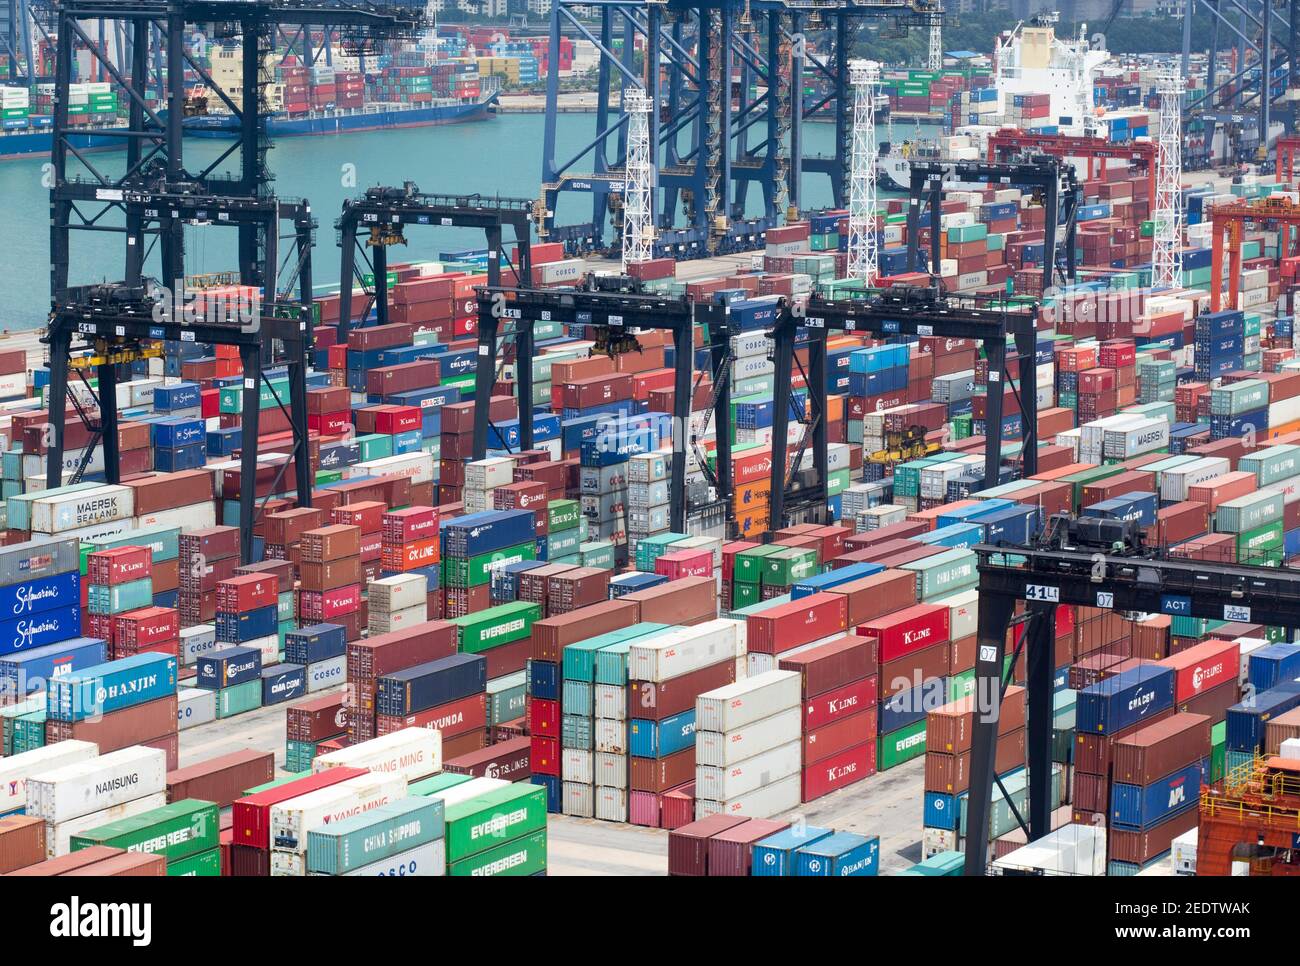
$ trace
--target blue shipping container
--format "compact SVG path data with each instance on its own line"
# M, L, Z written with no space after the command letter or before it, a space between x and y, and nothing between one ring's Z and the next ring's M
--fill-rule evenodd
M1253 753L1262 747L1267 722L1273 718L1300 705L1300 682L1288 681L1264 693L1258 693L1251 699L1230 707L1226 713L1226 749L1231 752Z
M254 610L237 613L228 613L218 612L215 619L216 636L219 643L240 644L276 633L278 622L278 606L274 603Z
M245 647L233 647L211 652L199 657L196 663L196 686L204 689L217 690L234 686L259 678L262 670L260 649Z
M32 581L0 587L0 615L6 618L14 618L46 611L61 607L80 606L80 574L75 571L42 578Z
M28 651L40 647L80 637L80 607L75 605L56 608L0 622L0 656L21 651Z
M301 628L287 633L285 637L285 658L287 663L308 665L345 654L346 649L346 631L343 626L329 623L322 623Z
M104 663L108 657L106 641L94 638L77 638L28 651L12 654L0 660L0 686L7 695L24 696L38 690L45 690L48 681L90 667Z
M861 562L800 580L791 587L791 599L795 600L873 575L884 570L883 566L876 563Z
M1148 664L1133 668L1079 691L1076 708L1076 727L1080 734L1114 734L1162 711L1173 704L1174 669Z
M1118 783L1113 784L1110 818L1114 825L1137 829L1146 829L1181 811L1198 804L1203 773L1208 767L1208 762L1202 758L1147 786Z
M153 653L146 653L94 666L52 680L47 691L47 717L62 721L79 721L92 716L111 712L163 697L176 691L178 663L176 656Z
M629 752L633 756L643 758L663 758L689 747L693 747L695 742L695 708L657 721L634 719L629 722L628 731Z
M379 678L377 685L376 710L383 715L407 715L445 704L484 691L486 687L486 660L482 655L460 653L411 667Z
M305 695L307 682L306 668L301 665L285 663L266 668L261 673L263 688L262 705L267 705L297 700Z
M1249 681L1257 693L1267 691L1287 681L1293 681L1300 676L1300 644L1288 643L1278 643L1260 649L1249 654Z
M836 834L831 829L808 826L787 829L756 842L752 847L751 875L766 877L791 876L796 875L795 854L798 850Z
M864 836L848 832L839 832L799 849L796 853L797 876L873 876L878 874L879 837L875 836Z

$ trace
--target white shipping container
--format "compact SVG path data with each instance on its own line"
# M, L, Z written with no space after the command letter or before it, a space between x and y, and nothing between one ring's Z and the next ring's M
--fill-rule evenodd
M347 767L366 768L375 773L399 775L406 783L442 771L441 731L419 727L403 729L320 756L313 761L312 769L315 774L332 767Z
M561 777L566 782L576 782L592 785L592 752L579 749L563 748L561 756Z
M748 793L723 801L697 799L695 814L697 820L716 814L738 815L750 818L770 818L791 811L799 806L801 795L800 775L796 773Z
M753 722L769 717L789 708L796 708L802 703L801 674L793 671L772 670L702 694L696 700L696 726L698 730L717 732L731 732Z
M165 790L166 756L164 750L136 745L88 760L63 766L28 777L26 814L35 815L55 824Z
M1167 447L1169 442L1169 422L1163 418L1145 418L1136 423L1119 428L1106 430L1104 437L1103 457L1115 459L1126 459L1141 454Z
M977 632L978 622L978 608L979 594L978 590L968 590L937 599L932 603L949 606L950 610L950 640L957 641Z
M422 451L386 457L355 464L354 468L362 473L378 476L384 475L409 477L414 484L432 482L436 479L433 456Z
M308 830L330 823L336 823L386 803L406 796L406 781L399 773L381 774L372 773L352 778L331 786L273 805L271 811L270 843L273 849L302 852L306 850Z
M1190 487L1230 472L1230 464L1227 459L1218 457L1206 457L1184 465L1165 471L1161 474L1160 496L1163 501L1180 502L1187 500L1187 492Z
M624 729L624 735L626 730L626 710L627 688L611 685L595 684L593 693L594 701L594 713L598 719L611 719L621 724Z
M633 642L628 654L628 680L661 682L743 654L737 622L728 620L714 620L690 627L672 629L643 641L639 639Z
M618 822L626 822L628 814L627 791L621 788L602 786L597 786L594 791L594 814L596 819Z
M575 258L540 264L533 267L533 271L538 275L540 285L548 285L577 281L582 275L585 263L583 259Z
M796 740L723 768L703 765L696 768L696 797L720 801L729 800L752 791L762 786L800 771L802 763L802 743Z
M628 761L626 755L604 752L596 752L593 756L592 766L593 784L619 788L627 788Z
M215 634L215 624L199 624L186 628L182 628L180 632L180 662L184 667L195 664L199 656L217 649L217 644Z
M25 396L26 392L27 377L25 372L19 372L0 375L0 399L7 399Z
M178 692L178 729L182 730L216 720L216 691L196 688L184 688Z
M64 740L5 758L0 758L0 815L24 808L27 802L26 785L30 777L58 769L62 767L95 758L99 752L98 746L92 742L73 740Z
M1069 824L1052 832L1036 841L1020 848L993 862L993 875L1004 874L1007 870L1036 872L1045 875L1081 875L1102 876L1106 875L1106 831L1104 827L1078 824Z
M307 666L307 693L315 693L346 682L346 655L339 655L325 661L317 662Z
M1268 426L1280 426L1300 419L1300 395L1290 398L1278 400L1270 404L1268 408Z
M594 818L594 789L592 785L580 782L567 780L562 783L561 796L561 810L562 814L575 817Z
M157 792L57 824L46 823L46 858L51 859L68 854L71 850L70 843L72 837L110 823L119 821L163 807L167 804L166 792Z
M802 707L793 707L730 732L724 733L700 730L696 732L696 764L724 767L800 738L801 734Z
M369 582L367 589L370 615L387 614L405 610L414 606L427 604L427 577L421 574L400 574Z
M1279 748L1279 753L1280 757L1293 760L1300 760L1300 738L1290 738L1281 742Z
M280 640L278 632L248 641L239 646L250 648L256 648L260 651L262 667L268 667L279 662L280 646Z
M1196 875L1196 863L1199 828L1192 828L1173 839L1171 843L1170 858L1173 873L1177 875Z
M369 864L345 873L346 876L387 876L410 877L442 876L446 874L445 839L438 839L383 860Z
M465 465L465 486L480 489L491 489L512 483L514 461L503 457L492 457L470 462Z
M126 520L133 516L134 504L134 492L133 488L117 485L106 485L92 490L47 496L32 502L31 510L31 530L51 534L75 530L79 528Z
M627 754L627 725L625 721L609 717L601 717L595 719L593 723L593 738L594 750L598 753L604 753L622 756ZM626 694L625 689L618 689L621 693Z
M385 613L371 613L368 622L368 631L371 636L403 629L427 622L427 606L424 602L401 610Z
M154 527L181 528L187 530L209 528L216 525L215 503L210 501L140 515L134 519L138 528Z
M943 852L957 850L957 831L931 827L926 827L923 831L923 857L928 858Z

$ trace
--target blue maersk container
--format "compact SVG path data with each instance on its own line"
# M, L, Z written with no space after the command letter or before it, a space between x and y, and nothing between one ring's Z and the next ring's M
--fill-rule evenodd
M1253 753L1262 747L1267 722L1273 718L1300 705L1300 682L1286 680L1276 688L1254 695L1253 699L1249 699L1229 708L1226 713L1226 751Z
M199 657L196 663L196 686L204 689L219 690L258 679L262 672L261 653L259 649L247 647L231 647L207 653Z
M297 700L306 695L307 676L305 666L293 664L278 664L264 669L261 673L263 689L263 706Z
M797 876L874 876L878 874L879 836L864 836L848 832L838 832L811 844L798 849L796 853Z
M883 566L877 563L859 562L848 566L799 580L791 588L791 599L795 600L873 575L884 570Z
M628 731L629 751L632 756L643 758L663 758L690 747L694 747L696 714L693 708L658 721L638 719L630 720Z
M1173 815L1197 804L1203 777L1208 770L1208 759L1200 759L1147 786L1114 782L1111 800L1111 819L1114 826L1135 829L1147 829Z
M0 688L21 697L38 690L45 690L49 680L104 663L107 659L107 646L104 640L83 637L53 644L30 651L19 652L0 659Z
M46 693L48 718L61 721L79 721L94 715L105 714L172 694L176 691L178 662L175 656L150 652L90 667L50 681Z
M0 616L7 619L38 613L61 607L80 606L80 573L73 571L26 582L0 587Z
M1293 681L1300 676L1300 644L1290 643L1278 643L1256 650L1248 656L1249 681L1257 693L1267 691L1287 681Z
M486 690L486 660L482 655L459 653L381 677L377 684L376 710L383 715L406 715L442 705Z
M1147 664L1126 671L1079 691L1076 706L1076 728L1080 734L1115 734L1173 705L1174 669Z
M0 656L22 651L26 651L75 638L80 636L80 607L73 604L22 616L0 622Z
M798 850L834 835L834 830L810 826L786 828L755 843L752 847L751 875L765 877L792 876L796 874L795 855Z
M346 632L344 626L328 623L322 623L300 628L285 635L285 661L291 664L309 665L334 658L344 654L346 650Z

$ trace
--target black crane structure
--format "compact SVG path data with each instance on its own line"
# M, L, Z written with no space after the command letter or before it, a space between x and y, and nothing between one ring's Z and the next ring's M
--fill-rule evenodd
M404 228L415 225L480 229L486 233L488 256L488 286L495 287L502 285L502 263L507 264L507 277L515 286L531 284L531 236L534 206L532 200L469 194L423 194L413 182L406 182L402 187L371 187L359 198L346 200L335 224L341 253L340 280L340 341L346 341L348 331L367 318L373 305L379 325L388 323L387 249L391 244L405 244ZM352 312L353 290L350 282L355 276L367 293L367 303L359 313ZM513 264L503 249L503 228L512 228L519 261ZM372 270L373 286L367 286L356 257L360 249L361 263ZM359 237L362 230L368 233L366 244L372 251L367 260ZM532 345L524 345L520 351L531 356Z
M265 88L270 81L264 60L283 25L332 25L344 47L361 53L380 38L414 37L428 25L423 4L402 0L65 0L56 9L55 90L51 158L51 313L45 340L50 349L50 417L56 434L47 459L47 486L60 485L63 469L63 435L69 365L88 361L99 375L99 418L92 423L76 398L76 410L105 448L105 478L118 481L116 382L118 365L146 356L157 340L237 346L243 366L241 532L241 560L251 561L256 487L258 417L264 362L287 362L291 399L274 398L292 427L298 504L311 505L311 473L307 454L306 361L313 334L311 252L316 224L306 200L277 199L270 190ZM238 231L238 282L261 292L253 304L215 319L196 319L177 311L186 277L185 226L231 226ZM74 55L84 48L128 109L125 125L95 129L97 136L124 147L126 160L119 174L100 169L77 143L84 129L70 125L69 111ZM187 70L192 70L229 110L237 135L231 146L199 172L186 170L183 154ZM123 236L123 280L95 285L69 285L74 238L105 232ZM200 24L206 37L240 47L242 85L238 103L214 82L191 43ZM108 21L127 42L129 65L125 70L84 32L84 21ZM292 264L281 270L280 223L288 221ZM163 288L160 294L146 267L156 244ZM149 92L160 93L164 108L153 109ZM285 460L272 486L277 489L290 461Z
M829 300L814 296L803 305L784 303L771 333L776 374L773 396L774 453L785 447L791 414L791 381L779 376L791 372L797 343L807 346L809 365L805 377L809 406L801 441L790 466L775 457L772 462L770 489L771 526L775 532L793 517L825 523L828 478L826 338L830 332L863 332L877 337L922 336L980 340L989 364L984 479L989 487L998 484L1002 454L1003 378L1012 386L1022 414L1023 431L1022 464L1025 476L1037 472L1036 332L1037 312L1035 307L1010 307L996 300L942 295L936 286L895 286L870 293L866 298ZM1020 348L1018 390L1006 371L1008 342ZM812 452L811 466L801 469L808 447Z
M489 286L478 290L478 360L475 395L473 457L480 460L487 455L490 424L487 404L495 380L499 324L513 323L518 341L521 336L531 342L531 330L537 322L560 322L570 326L584 326L600 343L613 347L629 345L627 338L640 330L670 331L674 348L674 395L670 489L671 502L670 523L674 532L685 533L690 516L716 516L723 501L730 507L730 464L719 448L716 470L711 473L717 497L698 506L691 507L686 483L687 449L690 434L694 363L693 334L697 325L708 329L712 342L725 341L728 325L724 306L690 300L624 292L574 289L494 288ZM517 389L520 402L520 449L527 450L533 447L531 366L518 348ZM719 447L730 438L730 409L715 396L713 414ZM715 371L714 387L727 382L724 367L720 379ZM589 277L589 287L604 282ZM711 471L699 460L708 478Z
M1010 663L1014 668L1023 650L1026 658L1027 721L1028 821L1021 820L1029 842L1049 834L1052 808L1053 630L1056 606L1082 606L1122 612L1162 614L1295 628L1300 625L1300 573L1290 569L1165 558L1131 547L1119 554L1114 547L1128 543L1104 538L1079 545L1018 547L977 545L980 594L975 691L976 707L972 745L964 874L985 875L988 862L987 828L996 776L995 761L1001 698L1008 682L1003 675L1009 626L1027 624ZM1026 614L1013 617L1018 600L1028 602Z

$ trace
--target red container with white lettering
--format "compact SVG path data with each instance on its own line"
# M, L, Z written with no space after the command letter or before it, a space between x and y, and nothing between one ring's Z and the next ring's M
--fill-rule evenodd
M1175 669L1175 703L1181 703L1199 695L1219 685L1237 680L1240 670L1240 643L1208 640L1157 662L1162 666Z
M695 549L671 552L658 557L655 562L655 573L674 579L682 577L709 577L713 575L713 553L707 549Z
M152 554L149 548L131 546L93 552L87 556L87 582L91 584L112 586L148 577L152 575Z
M437 508L416 506L392 510L382 516L382 529L385 543L402 544L430 538L437 538L439 525L439 512Z
M873 675L804 701L804 718L802 730L805 734L840 720L861 714L867 709L875 709L879 700L878 685L878 676Z
M932 604L920 604L876 619L859 628L858 633L878 640L878 659L881 664L892 661L935 644L949 640L949 624L950 610L947 606Z
M180 627L179 614L175 608L147 607L117 615L113 619L113 643L127 648L126 654L179 638Z
M874 740L878 733L878 709L873 707L858 714L842 718L803 735L803 762L805 766L834 756L869 739Z
M445 739L487 727L487 694L476 694L408 715L377 715L377 734L381 735L411 727L421 727L440 731Z
M801 801L809 802L875 774L876 770L876 738L872 738L824 760L806 766L802 772Z
M241 613L278 603L279 581L275 574L246 574L237 575L222 581L217 586L217 608L225 613Z

